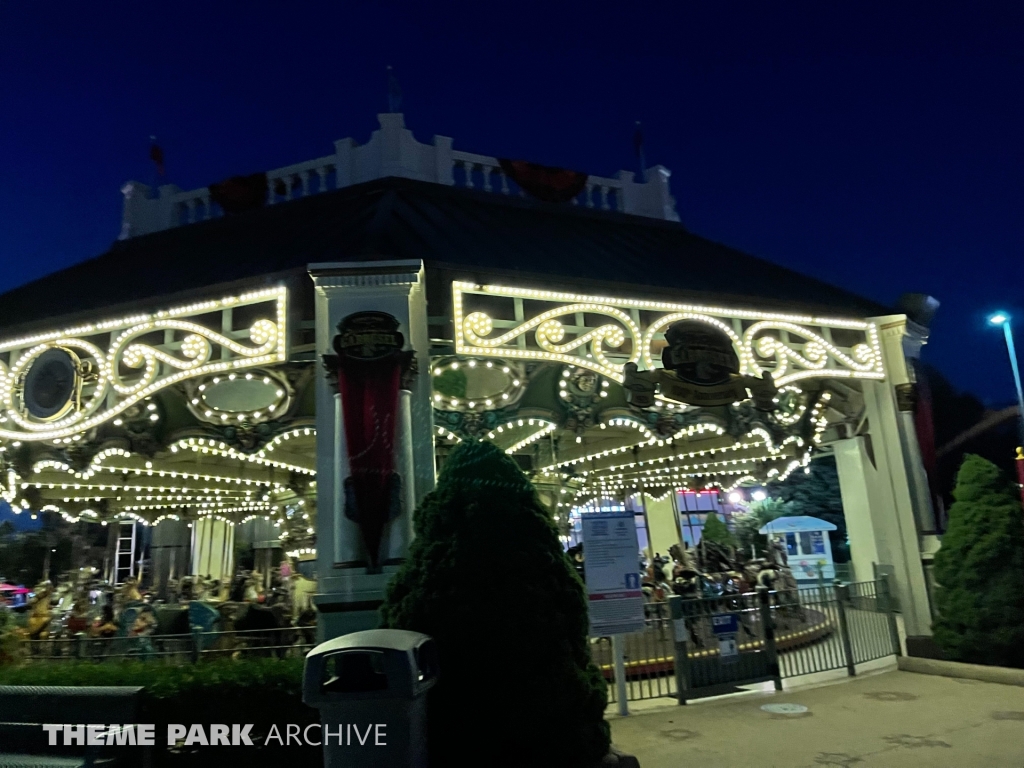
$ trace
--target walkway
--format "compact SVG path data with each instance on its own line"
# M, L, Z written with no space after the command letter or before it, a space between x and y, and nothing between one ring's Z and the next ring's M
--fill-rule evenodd
M773 695L759 692L716 699L681 707L672 703L647 707L625 718L611 717L614 744L638 757L642 768L674 768L693 764L706 768L817 768L824 765L846 768L948 768L1024 768L1024 688L898 671L891 671L820 687L800 689ZM775 714L761 710L763 704L798 704L808 709L800 714Z

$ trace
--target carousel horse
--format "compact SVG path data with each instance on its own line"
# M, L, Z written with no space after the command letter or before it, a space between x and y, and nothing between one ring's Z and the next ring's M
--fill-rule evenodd
M758 573L757 584L770 590L774 597L775 605L789 615L795 616L800 621L804 621L804 611L800 602L797 583L788 568L781 568L769 565Z
M730 548L719 543L702 540L696 549L698 570L704 573L718 573L733 570L732 559Z
M277 646L290 644L282 629L288 626L286 619L285 610L265 607L254 603L249 603L234 623L234 629L243 634L236 637L244 648L262 647L268 649L257 654L277 656L283 655Z
M89 619L89 607L87 595L80 594L74 603L66 624L67 633L71 636L87 632L90 624Z
M247 576L244 571L239 571L232 579L229 589L229 593L228 600L231 602L240 603L245 601L245 593L247 585Z
M101 616L95 620L89 630L90 637L109 638L116 636L119 627L115 621L113 606L108 603L103 606L101 610Z
M125 605L117 617L118 630L116 636L120 640L116 645L124 649L127 654L148 657L153 654L154 649L150 636L155 630L157 622L151 605L138 601L134 601Z
M307 611L313 609L313 597L316 593L317 583L315 579L309 579L299 574L294 574L290 580L289 589L291 607L292 611L291 616L293 621L297 621L299 617Z
M179 583L179 600L182 602L188 602L195 599L195 585L193 577L189 576L184 576Z
M141 602L142 598L135 578L130 577L116 590L114 598L115 605L123 610L129 605L133 603Z
M254 603L259 602L262 592L262 587L261 582L262 578L259 572L254 570L249 575L246 581L244 591L244 601Z

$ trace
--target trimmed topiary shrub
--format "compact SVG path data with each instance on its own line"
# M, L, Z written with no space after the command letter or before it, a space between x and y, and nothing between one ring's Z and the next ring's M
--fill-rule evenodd
M953 494L955 501L949 511L949 524L935 559L936 602L939 615L933 626L934 638L948 658L966 662L1004 666L1024 667L1024 522L1019 491L994 464L976 455L967 455L961 467Z
M424 632L436 639L440 656L440 679L428 698L431 765L593 767L609 752L610 734L604 715L608 695L605 682L589 656L587 601L582 583L562 551L554 523L538 499L534 488L512 459L491 443L465 441L455 448L444 465L435 490L425 498L414 516L417 535L405 564L390 585L382 610L383 626Z

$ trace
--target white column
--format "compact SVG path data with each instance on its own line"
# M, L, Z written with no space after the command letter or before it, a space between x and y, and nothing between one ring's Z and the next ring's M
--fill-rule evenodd
M670 495L658 501L649 495L647 497L647 518L650 529L648 533L652 556L657 553L667 557L671 546L679 543L679 528L676 522L674 506Z
M406 557L414 535L413 522L413 515L416 503L414 483L405 480L414 477L414 455L411 407L412 392L401 389L399 404L398 437L396 444L396 468L403 480L401 489L402 507L402 514L390 523L384 533L387 542L385 562L403 561Z
M395 463L404 487L403 512L384 533L390 560L403 557L411 537L411 511L434 486L434 459L429 367L429 348L423 264L416 260L315 264L308 267L316 289L316 342L318 355L333 353L332 343L340 321L352 313L371 310L388 313L397 319L407 347L416 350L419 373L408 392L401 392ZM318 501L317 530L317 594L314 600L321 614L317 629L321 640L377 626L377 614L387 583L398 569L398 564L384 565L382 573L367 574L359 527L344 517L344 478L349 474L343 426L343 410L340 398L321 366L316 381Z
M343 427L343 406L340 393L334 393L333 398L334 435L333 488L337 489L338 508L333 504L328 505L333 517L332 535L334 556L332 567L343 567L366 561L366 552L358 524L344 515L344 483L350 474L345 433ZM323 486L318 486L318 498L328 498L320 495L324 493ZM322 551L318 530L318 554ZM318 525L322 513L318 511Z
M922 563L919 521L930 516L930 500L917 492L924 473L912 425L898 407L897 388L910 383L903 342L907 329L907 317L899 315L873 319L879 327L886 374L885 381L862 380L868 430L868 434L837 442L834 446L854 569L858 580L872 579L875 564L892 566L894 574L894 585L908 636L931 635L931 617Z
M201 517L193 523L192 574L203 576L209 575L216 579L230 578L233 574L234 556L234 525L207 517Z

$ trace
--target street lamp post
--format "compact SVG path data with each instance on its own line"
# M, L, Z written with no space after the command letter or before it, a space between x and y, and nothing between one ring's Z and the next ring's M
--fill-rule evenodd
M989 324L1002 327L1016 387L1018 414L1018 432L1019 438L1016 461L1018 480L1021 486L1022 505L1024 505L1024 454L1021 453L1024 446L1024 392L1022 388L1020 375L1011 328L1009 315L1003 312L999 312L989 316Z

